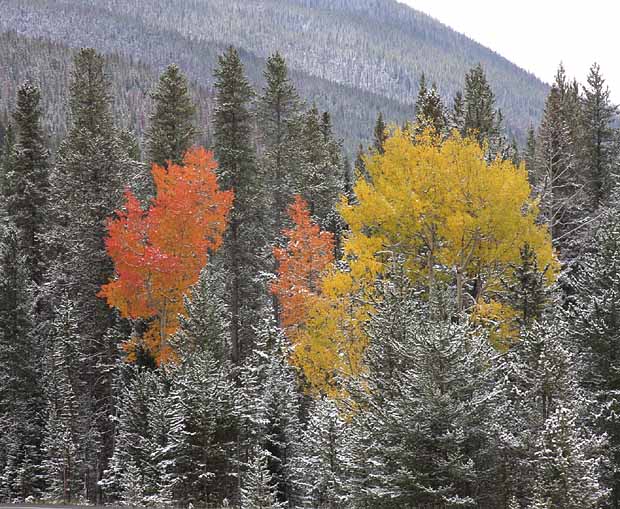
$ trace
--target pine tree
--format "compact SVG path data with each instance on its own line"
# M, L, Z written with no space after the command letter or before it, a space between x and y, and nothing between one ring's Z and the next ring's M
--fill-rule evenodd
M176 164L181 164L185 153L193 144L198 132L194 124L196 108L190 95L187 79L177 65L172 64L163 72L156 87L151 95L154 104L153 111L150 116L146 142L149 162L164 166L170 161Z
M31 278L26 256L21 248L19 230L13 226L0 224L0 422L2 426L0 437L0 497L9 500L24 500L29 497L39 497L43 488L39 475L43 405L40 379L41 367L41 344L34 326L33 299L31 285Z
M178 348L181 362L172 372L168 402L171 424L165 446L162 450L161 461L168 461L166 484L166 489L176 503L199 505L221 504L225 498L235 491L237 468L233 452L236 446L239 424L238 412L239 390L234 381L229 356L230 345L227 319L228 311L223 301L224 285L219 274L207 266L186 301L187 317L181 320L180 329L171 340Z
M462 91L458 91L455 95L453 102L452 111L450 115L450 119L449 124L450 130L456 129L462 136L466 136L465 125L465 105Z
M15 130L12 124L8 123L5 129L3 144L0 153L0 195L5 196L9 193L7 177L9 172L13 169L14 161ZM4 199L0 205L0 212L4 216L6 213L6 204Z
M317 508L315 507L334 509L342 507L345 494L344 489L346 478L346 458L345 453L346 447L347 427L345 422L339 413L336 403L326 398L319 398L312 402L308 412L309 418L301 437L294 463L296 481L302 494L302 507Z
M607 501L608 490L600 484L600 473L603 461L602 451L604 447L604 439L584 432L578 420L579 416L571 408L559 407L545 422L545 426L537 441L534 465L536 476L534 495L534 501L544 501L552 508L575 509L598 508Z
M268 58L264 74L266 85L258 103L258 117L263 151L261 171L265 173L264 185L270 194L270 206L272 210L271 225L271 238L277 238L286 224L286 209L291 202L295 183L298 179L299 163L298 152L301 130L301 102L298 94L288 75L287 65L284 59L278 52Z
M416 109L415 132L418 134L430 129L432 133L442 137L446 132L447 122L445 108L438 92L435 84L433 84L430 90L427 90L424 81L422 81L420 87L416 104Z
M168 409L170 413L170 426L167 446L161 452L160 461L165 467L166 475L162 480L175 503L205 506L220 504L234 490L236 469L233 451L236 444L238 424L236 405L239 395L231 374L230 361L216 357L209 348L204 347L185 357L173 374L168 401Z
M76 53L69 98L71 127L58 152L55 165L50 176L50 205L45 239L50 257L45 298L52 305L50 320L54 320L54 308L68 300L79 319L73 363L78 380L72 385L75 397L80 406L81 419L72 425L74 443L79 444L81 453L80 482L86 482L86 495L93 502L100 499L100 489L97 484L112 453L113 433L108 416L113 414L113 367L119 354L117 346L126 331L120 331L118 318L103 300L96 297L101 286L111 278L113 268L104 247L106 219L119 207L124 186L132 180L138 168L127 156L114 125L110 109L109 84L104 68L104 58L91 49L83 49ZM64 330L55 328L50 339L54 343L65 341Z
M506 499L515 495L519 500L541 504L550 496L556 497L562 495L553 486L563 474L551 467L553 455L561 462L567 451L551 448L546 435L561 411L568 409L577 419L570 418L566 435L593 445L580 450L574 449L576 463L571 467L578 471L583 468L599 482L602 475L601 466L601 437L586 421L591 403L588 396L579 386L577 363L569 345L568 325L560 315L554 315L543 323L537 323L523 331L520 342L514 345L501 360L498 385L504 393L506 406L498 416L498 423L501 428L499 446L501 463L501 483ZM588 492L583 492L582 497L596 496L597 487L592 483ZM540 477L544 468L548 468L545 480ZM545 497L540 497L541 490L547 490ZM560 504L549 507L564 507Z
M582 260L572 279L572 285L576 291L571 313L573 334L579 346L582 363L582 383L595 402L594 420L599 432L606 433L609 441L609 459L612 465L617 465L620 460L620 421L617 416L620 408L620 336L618 324L620 324L620 225L618 219L618 204L615 204L606 210L602 224L593 242L593 249ZM608 473L607 485L612 489L611 499L613 508L620 507L620 475L613 466Z
M48 152L45 147L44 136L41 125L40 91L27 81L17 92L17 108L14 115L17 134L11 157L13 161L5 177L4 193L8 216L20 231L20 240L33 281L37 284L41 284L44 267L42 240L44 229L44 213L49 191L48 168Z
M384 152L384 145L389 135L387 130L387 126L384 121L382 112L379 112L376 122L373 134L374 134L373 147L378 153L383 154Z
M280 503L287 503L293 508L297 502L299 497L295 475L299 473L294 466L299 443L300 431L299 415L300 411L300 395L297 383L297 373L287 360L290 355L288 342L267 311L265 316L257 327L257 344L242 373L242 385L244 397L239 402L245 430L242 437L248 449L258 448L267 451L268 455L267 467L272 480L273 492Z
M248 464L243 477L243 486L241 490L241 509L283 509L288 506L283 502L278 502L271 474L268 467L270 456L268 451L257 446L252 453L252 458Z
M144 505L153 501L152 497L158 494L157 466L153 459L153 443L149 434L149 421L152 399L158 395L156 388L158 383L159 373L131 365L125 365L118 371L118 381L115 386L117 405L114 453L100 483L107 498L127 504Z
M59 302L54 310L54 319L50 325L50 343L47 349L45 361L45 374L46 419L42 447L44 454L42 465L46 487L44 498L51 501L59 501L64 503L83 502L90 498L88 473L89 464L100 443L96 428L88 422L92 417L92 411L88 406L88 402L80 397L82 390L80 376L80 320L73 302L66 297Z
M326 229L331 225L330 231L334 230L334 208L342 188L342 175L340 175L340 143L335 140L332 129L331 119L328 111L321 114L315 104L304 114L304 124L302 134L302 171L301 180L297 186L299 192L309 205L311 213Z
M586 176L591 206L595 209L604 204L611 192L615 178L613 174L615 161L618 153L616 130L612 126L618 115L618 107L610 102L610 92L601 74L599 64L595 64L591 67L587 80L588 85L583 90L584 94L582 104L580 152L581 160Z
M505 283L506 289L508 293L507 298L513 308L517 312L516 325L519 330L532 326L534 322L541 320L550 298L545 279L545 273L548 268L539 269L536 255L529 245L525 244L521 249L521 263L514 266L513 283Z
M568 259L575 251L575 231L583 220L586 197L583 178L579 176L575 152L576 148L565 105L567 98L561 74L559 74L558 82L553 85L547 100L536 143L536 158L534 162L535 188L540 197L542 216L549 224L552 237L564 258Z
M428 507L471 506L494 507L493 431L489 424L498 396L491 382L491 372L488 368L493 356L487 339L464 326L432 319L427 310L421 310L414 297L415 291L406 280L399 279L395 282L386 281L381 291L382 300L369 326L370 343L366 356L367 370L350 389L355 408L365 408L364 412L354 413L351 424L356 446L352 453L352 477L349 489L354 507Z
M531 124L528 131L525 150L524 157L524 162L529 176L530 184L533 185L536 180L535 170L536 166L536 152L537 154L536 132L533 126Z
M256 156L252 139L252 117L249 109L254 93L247 79L237 50L231 47L219 59L219 65L215 73L217 92L215 118L215 151L219 164L221 181L225 189L234 189L235 199L223 252L227 269L230 273L229 294L231 341L231 356L234 362L238 362L251 351L253 336L251 324L260 305L261 296L267 294L258 278L259 272L265 269L265 260L260 251L265 246L264 211L258 198L262 196L261 183L257 177Z
M465 77L463 133L468 134L473 134L480 144L491 141L497 135L498 129L498 113L495 108L495 97L488 82L482 65L478 64L467 73Z

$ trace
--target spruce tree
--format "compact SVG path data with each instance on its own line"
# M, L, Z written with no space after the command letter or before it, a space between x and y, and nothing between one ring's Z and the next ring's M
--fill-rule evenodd
M149 126L146 138L148 162L164 166L169 161L175 164L181 164L185 153L193 145L198 132L194 124L196 109L190 94L187 79L177 65L172 64L163 72L156 87L151 95L153 102L153 110L149 119Z
M272 477L268 467L270 456L268 451L257 446L252 452L252 457L248 464L242 479L241 500L240 509L284 509L288 504L278 502Z
M528 174L530 183L534 184L536 180L535 170L536 164L536 153L537 149L536 138L536 132L533 126L530 125L527 136L524 157L524 161Z
M579 422L580 417L572 408L560 407L545 421L545 426L537 440L534 464L536 471L536 480L534 484L534 504L544 502L550 507L568 509L599 508L608 501L608 491L600 482L600 473L603 462L604 439L584 432Z
M85 483L86 495L93 503L101 499L98 483L112 453L113 433L108 416L113 414L113 367L119 355L118 344L127 331L118 331L119 323L116 314L96 294L113 274L113 268L105 250L106 220L120 204L123 189L135 176L139 166L128 158L115 128L110 109L109 82L104 69L104 58L91 49L82 49L75 55L69 101L70 111L70 130L60 146L50 177L50 194L47 232L45 239L50 258L45 291L52 323L64 305L70 303L78 319L77 333L65 338L63 328L52 328L49 340L52 344L73 340L71 363L79 380L72 384L73 396L79 404L81 419L72 424L72 438L81 448L79 480Z
M258 102L258 116L263 153L260 170L265 174L264 185L270 195L271 220L272 238L278 238L285 224L287 207L292 201L292 197L299 167L299 160L298 156L301 126L301 102L298 94L288 75L287 65L284 59L278 52L268 58L264 74L266 85Z
M501 430L498 435L502 478L501 484L506 501L513 495L523 502L542 503L539 494L546 491L545 498L562 496L561 482L568 471L554 468L552 456L560 462L568 460L567 451L561 443L557 442L551 447L553 439L548 434L559 414L567 408L574 417L566 421L565 437L572 437L593 446L574 450L575 465L567 465L567 469L586 473L598 481L588 485L588 492L581 493L583 497L596 497L602 476L601 447L601 435L588 424L587 419L591 403L589 395L580 388L576 357L571 350L569 326L559 313L541 323L537 323L523 331L520 342L514 345L500 361L498 386L503 392L506 405L497 418ZM561 503L550 507L564 507Z
M12 171L14 160L15 131L12 124L8 123L5 130L2 148L0 151L0 195L4 196L9 193L8 186L7 176L10 171ZM5 199L0 204L0 212L3 216L7 213Z
M273 492L280 503L288 503L292 508L297 504L300 494L297 489L297 476L300 472L295 469L295 461L298 451L300 435L300 425L299 418L301 397L298 388L296 371L287 361L291 353L287 340L276 326L270 314L266 311L266 315L257 326L257 343L256 348L244 367L241 378L243 396L239 402L240 411L244 422L242 438L248 449L257 447L268 452L267 467L272 480Z
M583 181L579 178L576 165L575 148L568 123L568 119L565 117L562 93L560 88L557 84L552 87L547 100L536 143L536 158L534 163L535 181L535 188L541 199L542 216L549 225L552 237L560 249L562 255L569 255L571 251L572 233L577 228L582 217L585 197Z
M321 507L335 509L344 505L345 489L347 470L346 452L347 448L347 426L339 411L335 402L323 397L319 397L310 404L308 421L303 430L294 463L296 483L301 494L301 506L310 508Z
M482 65L478 64L467 73L465 77L464 103L463 112L463 134L473 134L480 144L490 141L493 137L497 135L498 127L498 114L495 108L495 97L488 81Z
M384 153L384 145L388 137L387 126L384 121L382 112L379 112L376 122L373 134L374 135L373 142L373 146L377 153L382 154Z
M300 193L307 202L312 215L325 227L333 231L333 215L335 205L342 188L342 181L340 157L340 144L334 137L330 116L328 112L321 114L315 104L304 114L304 124L302 132L302 173L298 187Z
M447 123L445 108L438 92L435 84L433 84L430 90L427 90L424 82L421 82L415 109L416 113L415 128L416 135L428 130L439 136L445 135Z
M609 90L602 75L598 64L594 64L591 68L587 80L588 85L583 89L581 124L580 156L587 182L590 199L590 206L595 209L604 204L610 195L613 186L615 182L614 167L618 151L616 129L612 126L618 115L618 107L611 103Z
M453 100L453 104L451 113L449 119L449 124L450 130L457 130L462 136L466 135L465 128L465 105L462 91L457 91Z
M546 266L539 269L536 254L529 245L525 244L520 250L521 263L513 267L514 282L505 284L508 293L507 298L514 310L518 312L516 319L516 324L519 329L531 327L536 321L540 321L546 308L549 304L549 297L545 279Z
M255 152L252 137L252 116L249 109L254 93L247 79L237 50L231 47L218 59L219 64L215 74L217 95L214 127L215 141L215 151L219 164L220 177L224 188L235 190L235 204L232 211L223 251L226 267L230 275L228 294L229 298L232 358L235 363L251 351L253 336L251 324L265 294L264 286L258 279L259 272L265 269L265 258L260 254L266 243L264 223L265 211L259 199L262 195L261 183L258 178Z
M574 302L571 310L573 335L577 342L582 360L581 376L583 385L596 403L595 423L599 432L607 434L609 442L609 459L612 465L617 465L620 460L620 422L617 417L620 410L620 336L618 324L620 324L620 224L618 218L618 206L616 197L614 205L605 210L604 219L593 241L593 249L582 260L571 281L576 293L573 297ZM613 466L608 473L606 482L612 490L611 499L611 506L615 508L620 507L620 475Z
M495 507L494 432L489 423L496 409L498 394L492 383L492 372L489 368L494 356L487 339L466 326L434 319L428 310L419 307L413 286L400 277L396 282L386 281L381 288L381 302L369 325L370 340L366 355L366 371L348 389L352 396L353 408L365 408L364 412L352 412L351 424L355 447L352 453L352 473L349 490L354 507L430 507L469 506Z
M229 357L230 343L227 319L229 314L223 299L224 285L221 275L209 267L205 268L186 301L187 316L182 318L179 330L171 340L179 354L179 365L171 371L170 390L167 402L171 425L167 435L166 445L162 448L160 462L168 462L166 482L166 489L176 503L199 505L210 505L221 504L226 497L235 492L237 467L234 452L237 442L239 424L237 404L239 399L239 389L235 384Z
M41 122L40 91L28 81L17 92L17 108L13 116L16 127L16 140L11 154L12 162L5 178L4 192L8 216L20 231L20 241L32 279L37 284L41 284L44 268L42 237L45 230L44 216L49 190L48 165L48 152L45 145Z
M40 476L41 455L40 450L44 411L40 376L42 369L41 363L42 345L39 340L40 334L35 328L31 279L27 258L21 247L19 230L11 224L4 225L0 224L0 422L3 428L0 437L0 496L5 499L23 501L29 497L40 497L43 487Z
M118 380L115 386L117 404L114 453L100 483L107 499L129 504L142 505L153 502L152 497L156 496L158 491L157 466L153 456L154 450L149 431L150 408L153 398L157 396L156 388L159 376L158 372L134 366L125 365L118 372Z

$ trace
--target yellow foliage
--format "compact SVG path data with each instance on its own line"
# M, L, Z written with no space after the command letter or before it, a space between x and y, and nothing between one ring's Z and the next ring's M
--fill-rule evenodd
M554 280L558 266L547 227L537 223L538 205L532 198L525 167L498 159L489 164L476 140L460 137L457 132L442 142L427 133L417 136L415 145L408 134L398 130L385 142L385 154L375 154L366 160L369 180L360 179L354 189L358 202L350 205L343 197L338 210L351 228L343 247L350 271L331 270L322 280L322 293L311 302L309 318L298 333L296 359L312 385L322 391L333 392L332 376L335 371L352 374L360 371L362 357L367 341L363 326L372 311L374 283L394 254L404 258L409 277L432 291L439 281L456 284L458 311L472 312L477 309L479 317L502 321L510 315L510 308L491 299L501 288L501 280L509 280L512 273L511 264L519 264L521 246L528 243L537 255L539 269L547 268L548 281ZM495 329L498 348L511 336L511 331L500 327ZM465 293L465 283L477 282L477 289L474 296Z

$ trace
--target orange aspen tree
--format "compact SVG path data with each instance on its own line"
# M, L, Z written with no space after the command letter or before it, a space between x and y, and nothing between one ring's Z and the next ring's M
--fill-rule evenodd
M281 323L290 338L294 343L297 329L304 322L309 304L318 294L318 283L324 270L334 262L334 237L332 233L323 230L312 220L306 202L297 194L293 203L289 206L288 213L294 224L293 228L283 231L287 241L286 247L274 247L274 255L278 264L277 279L271 286L271 290L278 300L281 311Z
M183 296L198 279L201 269L207 264L209 254L220 248L233 200L233 191L220 191L215 172L217 166L212 153L202 148L193 148L186 153L182 165L170 163L167 168L154 164L152 170L157 194L145 211L136 197L129 191L125 192L126 202L123 210L116 211L116 218L109 218L106 248L114 263L116 276L100 290L99 296L106 299L109 305L117 308L124 318L150 320L149 327L142 339L143 345L160 364L174 358L174 352L166 340L178 328L178 315L184 311ZM135 359L136 338L125 344L131 360Z

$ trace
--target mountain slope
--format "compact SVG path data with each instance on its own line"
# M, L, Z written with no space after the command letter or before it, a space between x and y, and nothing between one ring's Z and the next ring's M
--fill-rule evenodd
M538 121L547 91L546 85L505 59L427 16L393 0L183 0L182 5L176 0L99 0L94 4L87 0L0 0L0 30L13 29L24 35L35 35L72 46L90 45L109 53L114 52L137 59L157 72L170 62L177 62L195 82L209 89L217 56L229 43L241 48L249 77L260 87L264 58L278 49L287 58L295 81L306 98L333 112L336 127L351 147L357 140L367 137L377 112L381 109L389 119L400 122L411 117L420 77L423 72L429 82L436 82L447 103L462 86L465 72L478 62L483 62L510 130L521 139L528 126Z

